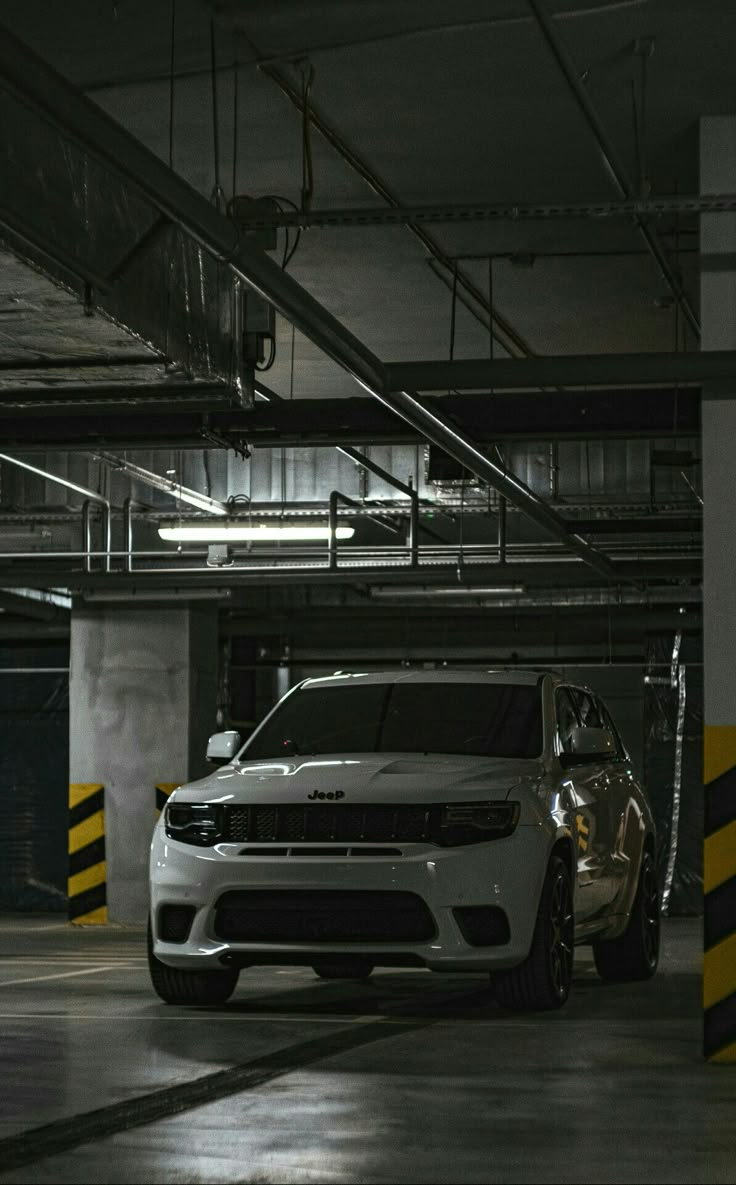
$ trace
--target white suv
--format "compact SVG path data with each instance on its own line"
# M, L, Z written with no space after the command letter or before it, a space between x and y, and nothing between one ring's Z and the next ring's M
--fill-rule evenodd
M304 680L283 697L238 753L238 733L214 734L207 755L224 763L208 777L176 789L159 819L152 841L149 960L154 989L167 1003L222 1003L232 994L241 968L262 964L307 964L323 977L363 978L377 965L491 973L497 1000L504 1006L525 1009L557 1009L570 994L574 944L592 942L598 972L608 980L645 979L656 971L659 945L659 907L652 814L606 707L593 692L545 671L422 671L354 674Z

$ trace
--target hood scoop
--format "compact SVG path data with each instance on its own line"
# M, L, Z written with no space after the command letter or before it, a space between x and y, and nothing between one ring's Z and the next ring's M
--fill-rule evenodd
M380 775L417 775L426 774L434 771L451 772L466 772L467 767L450 761L436 760L432 761L426 758L420 762L408 759L398 759L387 764L380 771Z

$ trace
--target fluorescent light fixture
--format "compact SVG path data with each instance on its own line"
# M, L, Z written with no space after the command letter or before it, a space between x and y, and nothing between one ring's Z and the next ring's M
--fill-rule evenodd
M175 542L191 542L224 543L244 541L255 542L292 541L302 542L309 541L329 541L331 529L327 526L317 525L298 526L262 523L258 524L222 523L160 526L157 532L163 540ZM355 533L353 527L345 526L337 526L335 533L338 540L351 539Z
M215 588L176 588L144 589L140 587L132 587L127 589L105 589L82 592L84 603L128 603L145 601L150 602L193 601L228 600L232 597L231 589Z
M377 599L414 600L423 599L464 599L469 600L486 597L501 597L505 595L517 595L525 592L525 586L521 584L490 586L463 586L459 585L445 586L405 586L397 583L396 585L376 586L371 587L371 595Z

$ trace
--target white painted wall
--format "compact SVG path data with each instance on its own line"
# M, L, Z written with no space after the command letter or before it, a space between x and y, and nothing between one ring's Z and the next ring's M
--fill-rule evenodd
M127 922L144 920L148 909L148 851L155 818L155 784L182 781L204 773L201 757L190 744L192 733L202 738L215 729L217 650L217 629L215 608L77 608L72 612L70 674L70 782L99 782L105 785L108 906L110 921Z

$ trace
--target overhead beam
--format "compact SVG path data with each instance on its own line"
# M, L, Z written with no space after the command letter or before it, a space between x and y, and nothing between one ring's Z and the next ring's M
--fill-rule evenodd
M93 572L87 573L69 563L61 564L50 560L20 568L21 561L0 565L0 580L5 588L19 587L53 588L62 586L72 591L88 588L131 589L145 581L146 588L195 588L211 585L214 579L218 585L263 587L279 585L366 584L374 582L416 581L422 578L423 569L377 567L373 565L343 567L336 570L294 564L289 566L258 565L217 569L216 575L207 567L139 570L130 574ZM529 562L508 562L503 568L503 580L512 583L534 582L565 587L595 585L601 582L588 566L567 558ZM699 555L679 555L670 553L659 558L621 560L616 585L653 580L697 579L702 571L702 561ZM427 573L428 578L435 579L441 574L445 582L457 574L457 558L453 557L445 563L433 563ZM491 581L499 580L499 564L473 564L473 579Z
M302 91L294 85L285 73L272 64L262 63L258 68L273 81L301 114L319 133L325 141L389 208L398 208L402 205L397 197L369 163L356 152L318 110L312 99L306 105ZM529 356L535 353L519 332L491 302L490 296L483 292L467 272L446 251L426 227L414 221L406 223L408 230L429 254L431 261L451 271L459 293L463 293L467 299L478 304L488 314L490 330L495 341L512 356ZM258 51L251 39L254 50Z
M370 396L342 399L310 399L256 404L251 410L223 409L221 404L208 410L147 401L99 404L10 409L0 400L0 435L7 447L21 451L162 448L322 446L414 444L424 439L418 430ZM427 396L422 401L481 443L514 440L649 438L672 434L697 435L700 430L700 389L687 387L537 393L517 392Z
M625 165L607 132L577 68L542 0L528 0L529 7L573 97L596 141L606 169L624 200L634 197L634 188ZM635 223L640 234L679 306L685 319L696 339L700 339L700 325L697 313L662 245L656 231L642 215L635 215Z
M69 416L120 410L148 412L204 411L233 407L236 401L234 389L222 383L184 383L119 381L106 383L86 382L67 382L60 386L0 385L0 417L21 417L63 414Z
M497 203L485 201L459 204L437 203L411 206L365 207L351 207L324 209L262 211L244 207L242 215L236 206L236 217L250 229L285 228L331 228L376 225L409 225L415 223L438 223L488 221L494 222L560 219L607 219L731 212L736 210L736 194L696 195L630 197L607 201L569 202L511 202Z
M640 386L671 383L699 385L703 382L736 378L736 349L719 351L551 356L522 359L464 359L389 363L386 367L389 389L397 391L410 387L421 391L493 389L497 390L532 389L546 387Z
M60 622L69 617L69 610L61 607L49 601L9 592L5 590L0 590L0 612L33 619L39 621L48 622L53 621Z
M610 581L619 578L616 568L603 553L579 536L568 534L566 525L552 509L515 475L508 473L439 413L430 410L409 390L388 391L385 368L380 359L275 262L242 236L236 226L135 138L40 59L6 30L0 32L0 84L117 175L125 178L161 214L179 227L271 304L305 336L355 378L360 385L469 470L497 490L553 537Z

